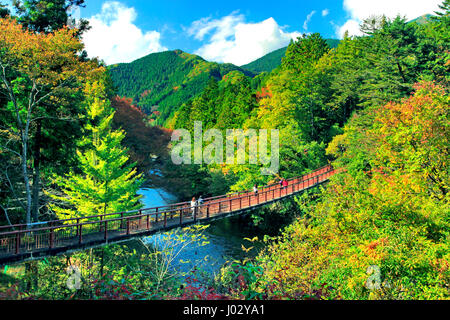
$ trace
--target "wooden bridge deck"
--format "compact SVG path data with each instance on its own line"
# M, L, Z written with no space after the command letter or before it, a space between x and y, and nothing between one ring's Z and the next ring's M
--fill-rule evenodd
M49 221L44 223L45 227L27 229L26 225L0 226L0 264L27 260L74 251L85 248L113 243L122 241L180 227L184 227L196 223L205 223L215 219L238 214L288 197L314 187L327 181L334 173L334 169L329 165L302 177L288 180L288 186L284 188L277 184L264 187L259 190L257 194L247 191L205 199L203 205L192 208L189 201L166 206L144 209L137 211L101 215L83 218Z

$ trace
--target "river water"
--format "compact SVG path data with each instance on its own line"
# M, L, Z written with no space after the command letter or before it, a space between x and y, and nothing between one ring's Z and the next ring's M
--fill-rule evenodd
M210 223L209 227L204 232L205 240L206 244L201 246L197 245L189 245L181 251L174 265L185 273L194 267L211 275L217 274L222 266L226 263L235 260L242 260L248 257L255 257L262 247L261 242L251 242L243 238L253 239L257 235L260 240L264 236L248 226L248 224L240 217L231 217L215 221ZM171 203L177 202L178 199L169 193L162 189L154 188L145 188L137 192L143 196L141 200L145 208L161 206ZM164 241L164 234L159 234L141 239L146 243L153 244ZM242 245L247 249L253 247L250 251L244 252Z

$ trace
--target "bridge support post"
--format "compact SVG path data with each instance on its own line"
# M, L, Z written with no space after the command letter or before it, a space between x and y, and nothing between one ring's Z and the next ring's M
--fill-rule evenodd
M183 211L181 208L180 213L180 226L182 225L183 221ZM196 207L194 210L194 221L195 219L195 215Z
M79 240L79 244L83 243L82 242L82 225L79 225L79 232L78 230L79 234L78 233Z
M108 238L108 223L106 219L105 221L105 225L104 240L106 241Z
M79 229L78 226L80 223L80 219L78 218L76 223L77 225L76 232L76 236L78 236Z
M20 235L19 231L16 235L16 244L15 253L18 254L19 254L20 250Z
M54 245L54 229L52 228L51 230L50 228L49 244L49 248L52 249Z
M210 216L210 206L208 202L207 209L207 218L211 217Z

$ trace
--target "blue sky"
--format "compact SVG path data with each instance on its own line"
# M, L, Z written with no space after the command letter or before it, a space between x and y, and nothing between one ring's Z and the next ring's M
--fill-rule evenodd
M400 14L410 19L435 11L442 0L325 0L319 1L301 0L257 1L251 0L199 1L175 0L154 1L120 0L115 1L101 0L86 0L86 7L74 14L90 20L92 28L83 38L89 55L99 57L109 64L121 62L129 62L153 52L177 49L200 55L210 61L229 62L241 65L252 61L272 51L287 45L291 39L305 33L320 32L324 38L340 38L346 29L353 35L360 35L359 24L367 16L384 14L391 17Z

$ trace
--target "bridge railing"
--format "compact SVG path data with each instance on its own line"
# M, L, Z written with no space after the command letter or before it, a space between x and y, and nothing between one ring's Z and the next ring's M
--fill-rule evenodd
M25 224L5 225L0 227L0 232L4 232L8 230L13 231L20 231L29 229L31 225L34 230L37 226L46 225L50 227L55 225L80 223L81 221L94 219L105 220L109 218L128 215L145 211L146 213L152 212L157 213L169 210L183 206L190 206L190 202L186 201L162 206L154 207L131 211L115 213L103 214L81 217L64 219L52 220L29 225ZM318 174L326 172L332 169L331 165L327 165L299 178L292 178L287 180L289 185L290 184L294 183L300 179L308 179ZM205 198L204 202L248 194L254 192L249 190L212 197ZM260 193L280 187L278 184L272 184L260 189Z
M189 202L185 202L166 206L144 209L128 212L62 220L49 221L46 227L41 227L30 229L25 228L24 225L17 225L22 229L0 233L0 257L6 255L16 255L22 253L78 245L95 241L105 241L121 236L128 236L148 231L157 228L166 228L170 226L182 226L186 221L199 220L263 204L292 194L314 186L329 179L335 172L329 165L302 177L290 179L287 187L283 187L276 184L264 187L256 195L253 191L226 196L207 198L202 205L192 207Z

